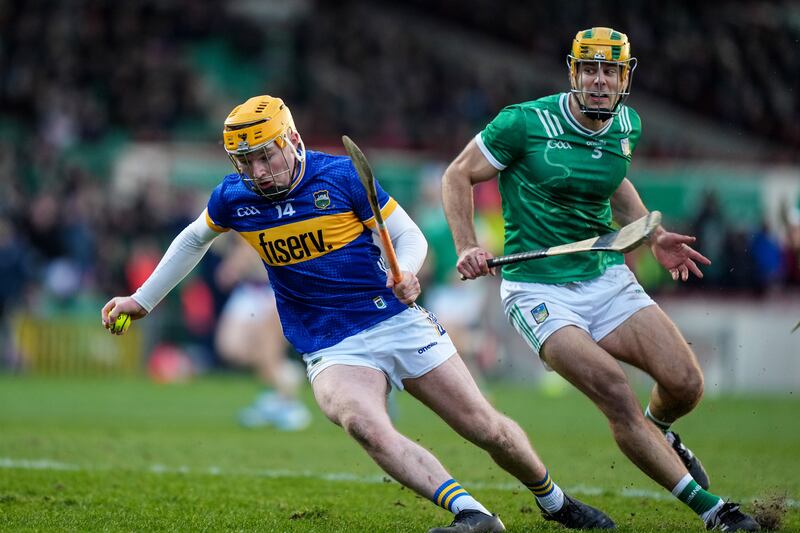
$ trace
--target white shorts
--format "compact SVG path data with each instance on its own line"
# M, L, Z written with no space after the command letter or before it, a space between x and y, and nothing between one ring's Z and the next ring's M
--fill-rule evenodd
M235 287L225 303L221 314L232 317L244 321L248 320L263 321L263 317L267 316L277 311L274 293L269 283L264 282L259 284L247 283L241 283Z
M444 329L438 322L435 315L418 306L414 306L367 329L345 339L333 346L303 355L307 368L308 379L312 384L318 374L332 365L343 365L369 367L384 373L388 382L399 390L403 389L402 379L421 377L440 365L456 353L456 349Z
M483 291L477 290L472 286L465 284L459 286L443 285L433 287L425 292L425 306L438 314L448 324L456 324L468 326L478 326L482 315L485 311Z
M503 280L501 286L501 297L506 317L538 356L541 347L551 334L566 326L576 326L584 330L596 341L601 340L639 310L655 303L638 283L633 273L624 265L614 265L599 277L590 280L560 284L529 283Z

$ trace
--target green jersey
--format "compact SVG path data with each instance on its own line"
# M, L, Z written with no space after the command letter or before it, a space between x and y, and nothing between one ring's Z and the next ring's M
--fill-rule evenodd
M499 170L499 187L505 224L505 254L509 254L553 246L590 238L613 230L610 198L626 176L633 152L641 132L641 122L633 108L622 105L617 115L596 132L581 126L569 109L569 93L563 93L507 107L475 137L478 146L492 165ZM590 252L546 258L503 266L502 274L506 280L545 283L563 283L592 279L602 274L609 266L623 263L623 255L615 252Z

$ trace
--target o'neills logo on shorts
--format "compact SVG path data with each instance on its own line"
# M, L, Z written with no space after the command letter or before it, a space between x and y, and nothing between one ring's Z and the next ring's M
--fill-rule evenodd
M421 355L435 346L438 345L438 342L433 342L417 350L419 355Z

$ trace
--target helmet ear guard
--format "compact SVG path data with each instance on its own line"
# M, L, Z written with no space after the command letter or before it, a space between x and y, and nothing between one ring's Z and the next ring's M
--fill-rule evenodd
M636 58L630 56L630 45L627 35L609 28L601 27L596 27L590 29L579 31L574 38L570 53L567 57L571 89L571 93L575 95L582 112L591 119L605 121L617 114L620 107L629 94L632 80L632 75L637 63ZM596 63L599 70L605 65L612 64L618 67L619 87L615 93L608 93L613 98L611 108L591 108L586 105L586 93L580 79L581 74L580 65L586 62Z
M266 95L262 95L251 98L233 109L226 119L223 131L223 143L229 158L245 184L254 192L268 199L279 199L286 195L298 178L297 162L302 164L305 159L305 148L295 126L290 110L281 99ZM265 154L273 144L281 150L286 167L276 172L270 167L273 185L266 188L261 187L250 171L246 172L250 165L247 155L263 149ZM286 172L292 172L292 178L287 186L276 186L275 177ZM294 165L290 165L282 150L290 146L296 160ZM296 134L297 138L296 143L291 140Z

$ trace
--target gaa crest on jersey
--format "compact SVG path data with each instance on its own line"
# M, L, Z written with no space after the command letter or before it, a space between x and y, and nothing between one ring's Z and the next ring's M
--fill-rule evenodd
M549 316L549 312L547 308L545 303L541 303L532 309L531 312L534 319L537 324L540 324L546 320Z
M326 209L330 206L331 202L329 192L328 190L321 190L313 193L314 199L314 204L317 209Z
M629 156L631 153L630 147L629 138L625 137L625 138L620 139L620 143L622 154L625 156Z
M373 298L374 305L375 303L376 308L380 309L384 309L387 307L386 303L381 296L377 296Z

